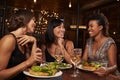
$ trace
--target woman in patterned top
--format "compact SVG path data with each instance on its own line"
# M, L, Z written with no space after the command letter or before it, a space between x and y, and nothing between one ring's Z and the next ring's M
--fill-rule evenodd
M94 73L100 76L103 76L109 74L107 73L112 73L116 71L117 67L116 65L117 65L116 57L117 51L115 42L112 38L108 36L108 30L109 24L107 19L104 15L100 13L101 14L95 14L89 17L88 19L88 23L87 25L90 38L87 41L84 53L82 58L84 62L85 61L90 61L105 62L109 65L106 65L109 67L105 68L102 67L94 71Z

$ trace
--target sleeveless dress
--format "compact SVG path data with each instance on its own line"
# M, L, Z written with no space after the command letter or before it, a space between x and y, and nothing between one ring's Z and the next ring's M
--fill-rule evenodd
M46 47L45 52L46 62L52 62L56 61L56 59L50 55L50 54L47 48ZM68 40L65 40L64 48L66 49L66 44ZM61 62L66 63L65 59Z
M108 37L102 44L98 50L96 52L95 56L92 56L92 51L93 39L91 38L89 38L87 42L87 46L89 47L88 50L88 57L89 61L97 61L101 62L104 61L108 62L107 52L111 45L114 44L116 47L115 41L110 37Z
M15 37L16 43L15 47L14 51L13 51L8 64L7 68L10 68L15 66L26 60L26 58L25 54L24 54L19 50L17 40L14 34L10 33L12 36L13 34L14 39ZM22 73L17 74L16 76L9 80L27 80L25 75L21 72ZM6 47L7 47L7 46L6 45Z
M99 63L106 62L108 65L108 53L107 55L108 50L113 43L116 47L115 41L110 37L108 37L102 44L98 50L96 52L95 56L92 55L92 50L93 40L94 39L90 38L87 40L88 52L88 61L92 61L95 62L93 61L97 62L101 62ZM118 75L119 73L118 69L117 71L116 69L115 73L112 74Z

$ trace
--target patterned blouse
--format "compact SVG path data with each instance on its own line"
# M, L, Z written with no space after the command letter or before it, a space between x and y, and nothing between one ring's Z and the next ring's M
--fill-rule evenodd
M98 50L96 52L95 56L92 55L92 52L93 40L94 39L90 38L87 40L88 52L88 59L89 61L93 61L104 62L102 61L108 62L108 59L107 54L108 50L112 44L115 44L116 47L115 41L110 37L108 37L102 44Z
M88 52L88 61L95 61L96 63L96 61L101 63L102 62L106 62L108 65L108 54L107 53L111 45L114 44L116 47L115 41L110 37L108 37L102 44L98 50L96 52L95 56L92 55L92 50L93 40L94 39L90 38L87 40ZM112 74L116 75L120 77L120 73L117 69L116 71L112 73ZM107 67L107 66L106 65L106 67Z

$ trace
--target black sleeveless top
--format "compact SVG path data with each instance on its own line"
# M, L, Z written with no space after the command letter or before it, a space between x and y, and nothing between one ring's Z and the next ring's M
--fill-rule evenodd
M45 52L46 62L54 62L55 60L56 59L52 57L48 51L46 47Z
M13 34L14 39L15 37L16 43L15 48L13 52L12 53L11 57L8 64L7 68L10 68L15 66L26 60L26 58L25 54L24 54L19 50L17 40L14 34L10 33L12 36ZM22 72L16 75L16 76L9 80L26 80L26 76L22 73L24 72Z
M47 49L46 47L45 52L46 63L47 62L52 62L56 61L56 59L50 55L50 54ZM66 49L66 44L67 40L65 40L64 48ZM65 59L61 62L66 63L67 63Z

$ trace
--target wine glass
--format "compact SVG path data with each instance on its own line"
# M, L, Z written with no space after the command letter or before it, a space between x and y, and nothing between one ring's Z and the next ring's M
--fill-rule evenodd
M64 59L64 53L60 47L56 47L55 52L55 58L58 63L58 64L62 62Z
M43 66L47 64L46 61L45 57L42 55L41 59L42 59L40 66ZM43 54L43 51L42 52Z
M76 68L77 65L81 62L81 58L82 50L81 48L77 48L73 49L73 50L70 55L71 59L72 64L73 62L74 67L74 71L72 75L70 76L75 77L77 77Z

